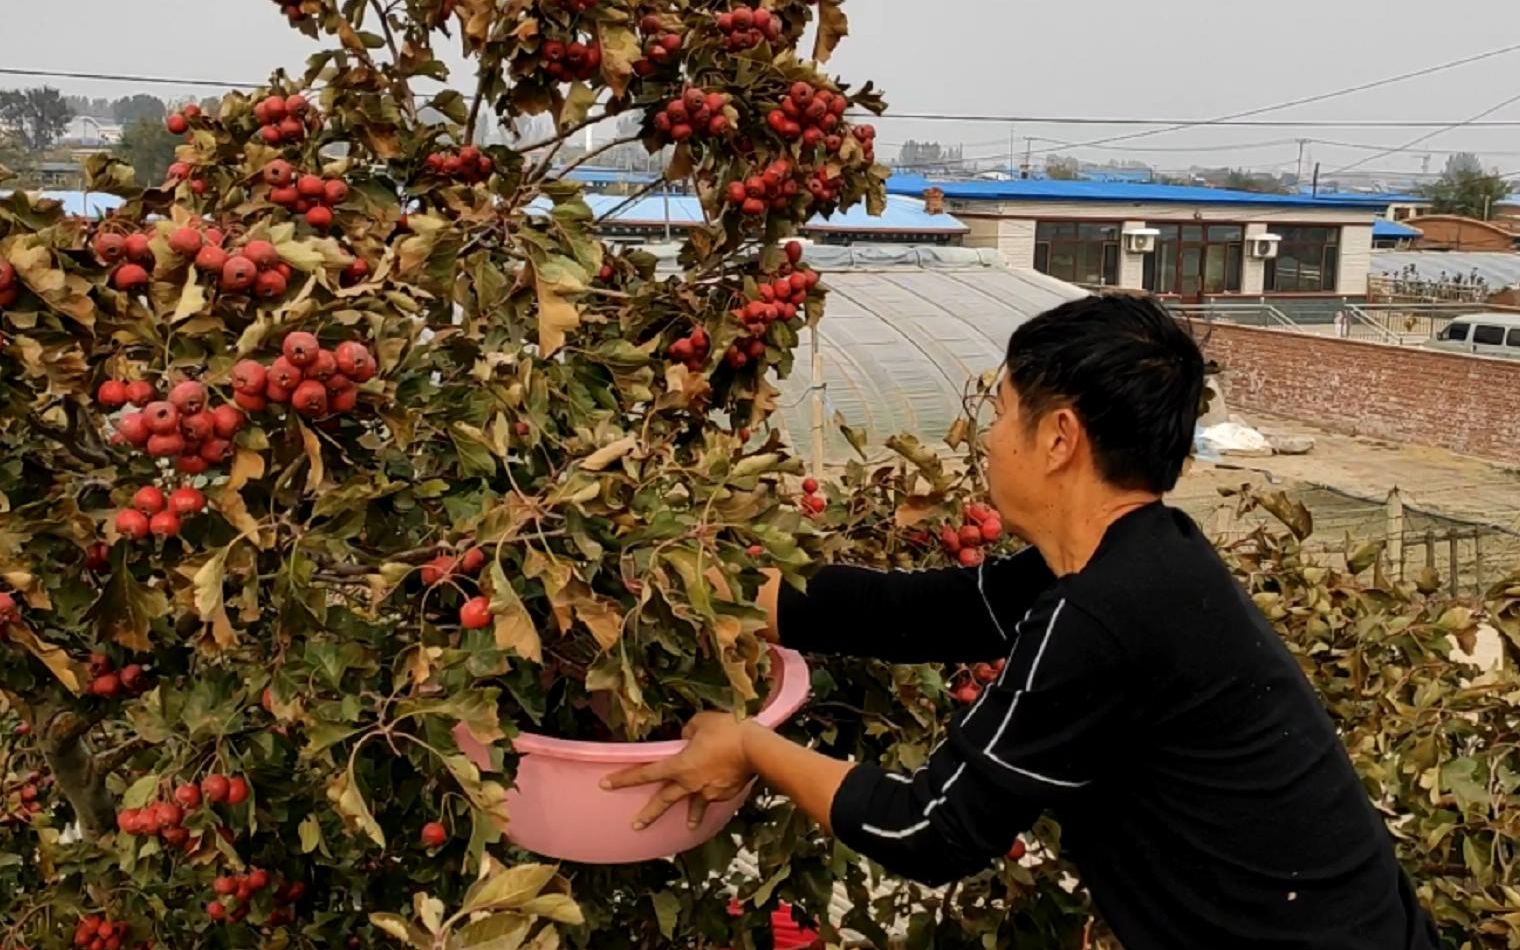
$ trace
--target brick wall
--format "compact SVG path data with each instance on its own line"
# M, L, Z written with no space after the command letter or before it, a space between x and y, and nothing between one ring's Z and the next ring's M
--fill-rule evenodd
M1520 463L1520 361L1490 358L1240 326L1215 324L1200 331L1208 356L1222 364L1227 405L1232 409L1269 412L1339 431L1441 448L1502 462Z

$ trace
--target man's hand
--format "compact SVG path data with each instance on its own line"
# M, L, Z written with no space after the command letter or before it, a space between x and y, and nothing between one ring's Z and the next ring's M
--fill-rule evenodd
M635 767L608 776L601 784L604 789L615 789L664 782L662 786L634 820L633 826L637 831L645 828L682 800L689 799L688 822L693 828L701 823L709 802L727 800L741 793L756 774L746 754L744 739L746 730L757 728L752 722L741 722L726 712L705 712L694 717L682 732L689 745L681 753L663 761Z

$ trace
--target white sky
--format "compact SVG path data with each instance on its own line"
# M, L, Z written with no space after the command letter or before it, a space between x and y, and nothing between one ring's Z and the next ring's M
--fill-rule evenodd
M1205 118L1366 82L1520 42L1520 5L1513 0L1453 0L1439 5L1411 0L1276 0L1263 4L1201 0L1030 2L1026 0L854 0L846 4L854 34L843 43L830 67L850 80L875 79L895 110L908 113ZM6 44L9 67L259 81L277 64L298 71L314 44L287 26L271 0L0 0L0 35L25 40ZM1483 62L1262 118L1458 121L1520 93L1520 50ZM1299 137L1385 147L1399 145L1428 129L1196 128L1119 144L1127 148L1194 149L1190 151L1085 150L1075 153L1092 160L1133 157L1167 167L1231 164L1276 171L1293 169ZM878 123L886 157L907 137L965 145L967 156L1003 156L1011 130L1019 153L1032 135L1036 152L1060 148L1052 140L1075 142L1134 131L1135 127L981 124L891 120ZM1477 150L1489 166L1520 173L1520 127L1505 129L1453 129L1424 143L1437 170L1451 149ZM56 79L46 81L72 94L113 97L142 90L166 97L216 92L205 88L147 87ZM1329 170L1367 156L1370 152L1311 141L1307 153ZM1367 169L1419 170L1424 152L1394 154L1367 162ZM1520 101L1488 118L1520 120ZM0 75L0 89L42 82Z

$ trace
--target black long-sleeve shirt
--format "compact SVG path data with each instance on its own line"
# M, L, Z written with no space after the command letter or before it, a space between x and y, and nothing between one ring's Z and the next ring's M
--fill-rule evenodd
M892 574L845 567L826 567L803 592L784 588L777 617L782 643L805 651L870 656L901 662L1008 660L1000 676L951 726L948 737L914 775L895 775L867 763L851 769L833 802L830 822L842 842L905 877L934 885L979 872L1047 809L1063 826L1063 842L1105 918L1127 950L1289 950L1434 950L1438 943L1394 857L1389 836L1367 798L1329 718L1294 659L1189 518L1157 502L1118 519L1083 570L1056 579L1034 549L971 568Z

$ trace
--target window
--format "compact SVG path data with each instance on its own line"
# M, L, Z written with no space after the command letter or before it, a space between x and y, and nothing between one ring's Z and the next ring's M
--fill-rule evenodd
M1072 283L1095 285L1118 285L1120 224L1089 222L1041 222L1037 224L1034 266L1038 271Z
M1276 232L1282 237L1277 258L1266 261L1264 287L1267 292L1297 293L1336 291L1340 229L1336 227L1277 227Z
M1144 268L1144 287L1152 292L1195 297L1202 295L1239 292L1241 285L1244 227L1240 225L1178 225L1152 224L1159 232L1155 253L1146 257Z
M1520 328L1509 330L1506 345L1515 348L1520 348Z
M1464 342L1467 340L1469 331L1471 325L1464 323L1451 323L1441 331L1439 339L1445 341L1459 341Z
M1473 344L1490 345L1502 345L1504 338L1504 328L1498 326L1484 325L1477 325L1474 330L1472 340Z

